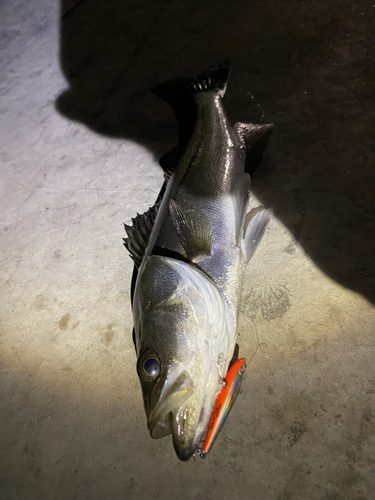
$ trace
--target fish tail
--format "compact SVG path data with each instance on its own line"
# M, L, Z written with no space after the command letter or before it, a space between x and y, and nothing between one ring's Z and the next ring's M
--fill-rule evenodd
M207 92L223 97L225 93L230 72L230 63L228 61L211 67L197 77L176 79L159 85L153 89L153 93L169 104L172 108L178 122L179 136L178 146L173 150L163 156L160 160L160 165L166 173L168 177L175 169L179 160L189 141L196 122L198 106L196 100L197 95Z
M223 97L225 93L230 72L230 65L229 61L225 61L225 62L214 65L196 77L175 79L159 85L153 89L154 94L175 108L176 104L187 99L192 98L194 99L195 94L203 92L215 92Z

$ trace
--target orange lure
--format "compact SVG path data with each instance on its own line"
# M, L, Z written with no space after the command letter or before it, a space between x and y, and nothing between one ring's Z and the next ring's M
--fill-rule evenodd
M203 447L198 450L199 455L203 458L209 452L223 425L227 418L239 391L245 370L245 358L240 358L233 364L224 380L225 384L222 389L216 401L211 417Z

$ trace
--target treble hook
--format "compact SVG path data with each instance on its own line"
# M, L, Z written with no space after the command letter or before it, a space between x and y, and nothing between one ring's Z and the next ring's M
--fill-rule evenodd
M221 370L222 368L219 364L226 360L223 359L223 353L220 353L217 363L215 360L211 360L212 363L214 363L218 371L219 377L219 381L220 385L224 388L226 387L226 382L223 377Z

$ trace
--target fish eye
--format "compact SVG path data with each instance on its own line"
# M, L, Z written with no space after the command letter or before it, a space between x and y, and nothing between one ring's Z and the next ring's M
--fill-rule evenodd
M147 349L141 353L138 359L137 366L137 371L140 378L145 382L150 382L155 381L158 377L160 373L160 361L158 357L154 351Z

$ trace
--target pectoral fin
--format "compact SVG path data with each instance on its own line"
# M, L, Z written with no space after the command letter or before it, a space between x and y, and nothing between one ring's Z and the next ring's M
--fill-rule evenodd
M175 228L178 234L179 238L188 258L193 262L198 261L202 258L209 255L211 251L212 241L212 233L210 224L206 215L202 212L194 210L183 210L179 204L175 200L171 199L169 203L169 212Z
M247 224L245 235L242 242L244 256L245 254L246 262L248 263L252 257L264 234L267 225L271 217L272 213L272 209L265 209L261 206L250 211L247 215L245 219L245 225Z

